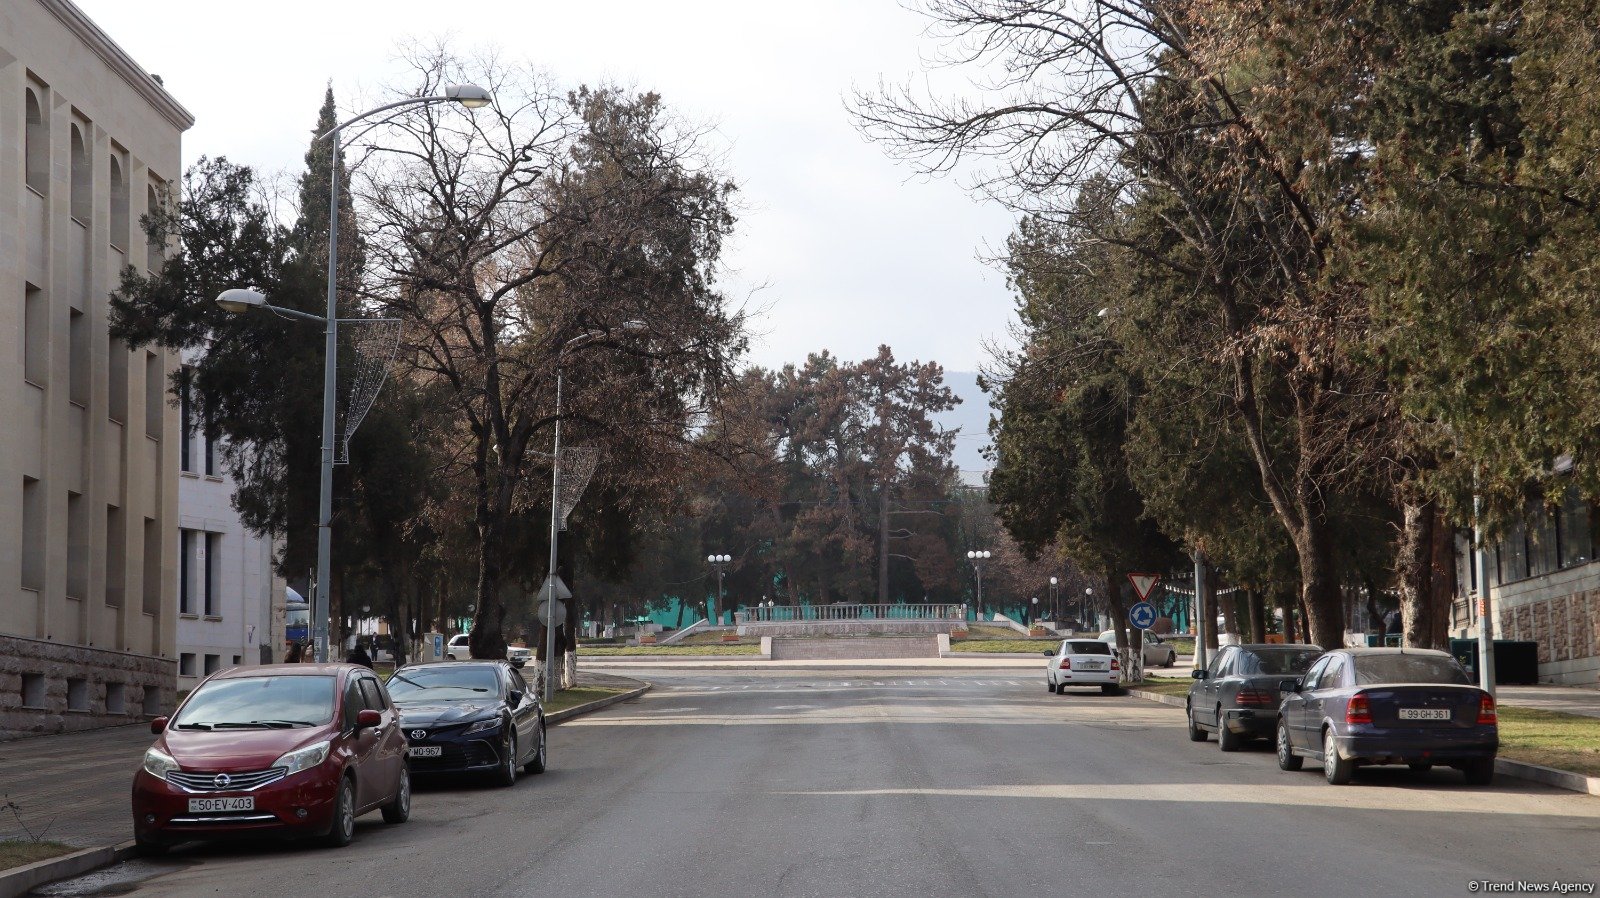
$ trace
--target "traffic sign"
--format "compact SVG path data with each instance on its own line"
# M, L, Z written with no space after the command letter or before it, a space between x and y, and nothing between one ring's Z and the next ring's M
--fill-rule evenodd
M1134 627L1140 630L1146 630L1153 626L1157 615L1156 610L1152 604L1141 601L1130 607L1128 614L1129 623Z
M567 615L566 605L559 601L555 606L555 621L553 626L559 628L565 624ZM551 626L548 619L549 611L549 606L547 602L541 601L537 609L536 616L540 624Z
M1160 574L1129 573L1128 577L1132 583L1141 602L1147 600L1151 591L1160 578Z

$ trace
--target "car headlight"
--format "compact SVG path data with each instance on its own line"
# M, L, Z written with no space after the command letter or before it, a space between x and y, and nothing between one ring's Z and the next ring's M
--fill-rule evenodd
M486 731L494 729L500 725L501 719L497 716L484 719L476 722L469 726L464 734L472 734Z
M178 763L170 756L154 748L149 748L143 757L143 770L158 778L165 779L166 773L180 769Z
M325 741L287 753L275 761L272 766L286 768L289 775L318 766L327 759L331 746L331 741Z

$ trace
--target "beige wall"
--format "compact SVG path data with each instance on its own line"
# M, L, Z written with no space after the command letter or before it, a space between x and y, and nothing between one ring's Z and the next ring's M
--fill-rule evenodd
M45 651L52 669L46 710L60 713L72 656L91 669L127 666L101 651L170 661L175 655L177 472L177 413L167 401L164 379L176 366L175 354L153 348L128 351L108 341L108 297L124 264L146 267L157 259L138 227L152 185L172 184L180 176L180 135L193 119L67 0L10 0L0 5L0 634L85 650L76 655ZM38 189L28 185L28 92L36 98L44 121L33 145ZM20 672L0 672L0 713L17 703ZM92 687L90 716L106 713L106 678ZM82 137L82 165L74 165L73 127ZM114 190L113 159L126 193ZM118 216L116 195L126 196L126 213ZM72 704L83 704L81 685ZM158 382L148 391L147 372Z

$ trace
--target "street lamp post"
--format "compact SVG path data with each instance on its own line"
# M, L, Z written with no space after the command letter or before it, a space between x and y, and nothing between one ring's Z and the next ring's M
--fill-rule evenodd
M713 554L707 556L706 561L717 571L717 588L715 596L715 611L708 610L708 621L713 613L718 615L718 623L720 623L720 615L723 602L723 583L726 566L732 561L731 556L724 554Z
M1058 578L1052 575L1049 579L1051 611L1058 624L1063 616L1059 600Z
M1038 619L1038 598L1035 596L1030 599L1031 604L1028 624L1031 628Z
M1084 598L1080 603L1080 624L1087 615L1087 607L1093 592L1092 588L1086 587L1084 591Z
M987 550L973 550L966 553L967 557L973 564L976 574L976 601L979 616L984 613L984 608L982 594L982 563L992 557L992 553Z
M552 699L554 671L556 583L561 473L561 434L564 364L566 353L585 342L608 334L603 330L591 330L567 340L556 353L556 394L552 467L552 500L547 581L545 682L543 700L548 703ZM643 321L631 320L620 326L624 331L637 331L645 329Z
M314 137L312 141L333 140L334 149L330 180L329 229L326 314L323 318L280 308L275 310L304 320L321 321L325 326L325 349L323 391L323 407L316 588L314 594L311 626L315 661L328 662L330 618L332 478L335 451L334 444L337 371L337 252L339 195L338 135L347 127L378 113L408 106L454 101L471 110L491 104L492 96L484 89L474 84L447 84L437 96L409 98L374 108L345 121ZM254 306L270 308L261 296L253 291L228 290L218 297L218 303L231 312L243 312ZM256 301L236 296L231 303L224 298L237 293L253 293Z

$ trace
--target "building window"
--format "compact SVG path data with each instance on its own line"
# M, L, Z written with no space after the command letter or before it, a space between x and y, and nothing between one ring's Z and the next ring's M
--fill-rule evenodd
M218 592L220 585L220 547L221 533L204 533L204 613L208 616L216 616L218 612Z
M24 144L25 166L25 185L41 195L48 195L49 173L49 135L43 107L35 90L29 87L25 92L25 137Z
M49 323L48 304L43 290L28 283L25 288L23 341L24 379L40 388L47 385L49 335Z
M182 652L179 658L179 675L189 677L195 676L196 659L196 654L189 652Z
M192 573L194 565L194 531L187 529L180 529L179 550L179 613L184 614L193 614L194 604L193 600L194 580Z
M69 491L67 498L67 557L66 588L68 597L81 600L87 595L89 567L88 561L89 539L88 503L81 494Z
M126 698L125 683L106 683L106 713L111 714L126 714Z
M159 271L164 260L164 253L165 247L147 233L146 237L147 253L147 269L151 274ZM160 195L155 184L147 185L147 199L146 216L153 218L163 213L163 206Z
M21 690L22 706L30 708L45 708L46 699L45 679L42 674L35 674L23 673L21 679Z
M195 430L194 423L192 393L192 367L185 366L183 370L178 389L181 421L180 438L180 471L193 472L194 468L192 454Z
M110 232L109 241L112 246L125 252L130 243L130 200L127 180L124 175L124 167L115 149L109 159L110 181L110 213L109 220Z
M218 460L217 447L211 432L211 424L208 415L206 423L202 430L205 475L210 476L216 476L218 471Z
M75 678L68 678L67 683L67 710L72 711L86 711L90 710L88 683L85 679Z
M217 672L221 668L220 655L214 654L206 654L204 657L204 673L208 676Z
M105 604L109 607L122 607L126 588L126 542L127 538L125 518L122 509L117 506L108 504L106 508L106 557Z
M1535 577L1548 574L1559 569L1557 522L1542 502L1535 502L1527 509L1525 516L1528 541L1528 576Z
M44 559L44 492L39 480L24 476L22 501L21 580L22 588L38 592L44 589Z
M1520 521L1509 527L1500 546L1499 557L1500 583L1509 583L1528 578L1528 545L1526 525Z
M143 589L142 608L144 613L159 616L162 608L161 594L162 564L161 537L158 523L154 518L145 517L143 528Z
M86 409L90 401L90 380L91 362L90 331L87 314L73 308L69 312L69 402Z
M92 177L89 153L82 128L78 122L74 122L71 127L71 180L70 215L80 224L88 228L92 220Z
M1592 558L1593 537L1590 526L1590 507L1576 487L1572 487L1565 492L1559 509L1560 561L1563 568L1588 563Z
M242 661L242 656L238 655L232 655L232 665L237 666L241 665Z
M162 697L159 688L152 686L145 686L142 697L142 712L148 716L155 716L160 714L162 710Z
M163 405L164 389L163 376L159 357L156 353L147 351L145 357L145 402L146 434L149 438L160 440L162 433Z

